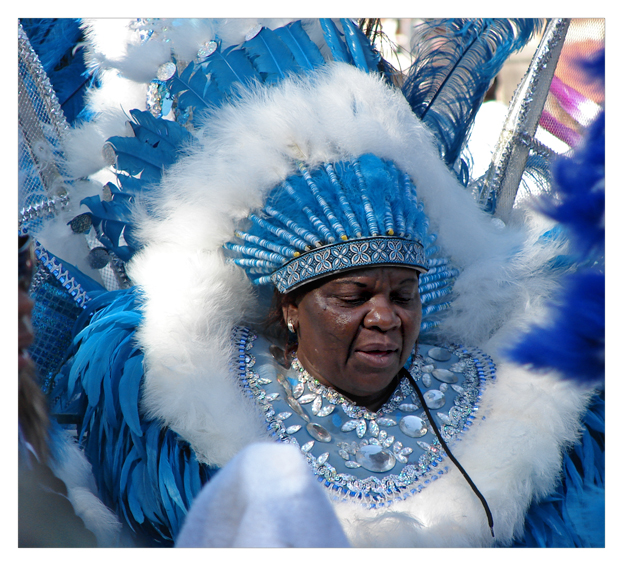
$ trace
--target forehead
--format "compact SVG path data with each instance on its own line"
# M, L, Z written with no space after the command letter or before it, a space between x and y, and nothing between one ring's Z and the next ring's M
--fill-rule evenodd
M325 281L320 287L331 286L336 286L352 284L359 286L374 286L387 284L392 286L413 283L417 283L419 273L417 270L403 267L373 267L350 271L337 275Z

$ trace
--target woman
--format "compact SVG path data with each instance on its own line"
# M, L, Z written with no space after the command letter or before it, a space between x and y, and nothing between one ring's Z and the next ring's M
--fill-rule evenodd
M557 286L556 274L545 267L563 249L559 241L538 241L543 228L531 225L498 227L478 206L440 156L437 141L400 94L379 75L340 61L336 50L331 63L315 63L298 75L262 68L266 84L253 83L210 110L190 144L133 214L139 219L126 239L144 244L126 268L135 288L101 299L100 309L77 340L78 350L59 381L65 400L81 393L85 449L105 497L134 530L159 543L171 544L201 486L250 444L274 439L297 446L328 494L350 544L364 546L506 546L522 534L524 516L531 502L550 492L557 483L562 450L575 438L591 389L561 381L556 374L534 375L503 360L503 347L532 319L543 315L542 306ZM130 189L153 173L142 152L136 169L128 158L132 143L149 142L141 151L160 151L179 132L170 124L152 130L144 116L134 115L136 139L111 138L107 153L117 159L117 183ZM250 29L240 45L255 65L275 37L286 44L295 29ZM287 342L274 325L264 325L273 287L280 293L275 309L288 331ZM219 77L221 58L236 53L214 47L206 59L206 76ZM307 58L295 59L304 67L321 53L314 45ZM179 90L178 120L184 115L183 100L188 91ZM110 185L113 204L123 191ZM324 30L331 45L332 29Z

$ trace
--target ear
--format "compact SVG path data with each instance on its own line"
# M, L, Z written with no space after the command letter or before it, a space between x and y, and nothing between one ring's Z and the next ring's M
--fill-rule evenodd
M295 329L298 329L299 317L298 306L293 302L288 302L282 305L282 311L284 320L287 326L289 320L291 321Z

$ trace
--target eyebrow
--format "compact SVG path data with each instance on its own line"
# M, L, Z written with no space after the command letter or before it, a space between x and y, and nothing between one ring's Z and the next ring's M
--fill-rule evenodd
M368 287L368 283L363 283L359 281L351 279L345 279L336 281L335 282L339 284L352 284L362 288ZM398 283L398 287L406 283L412 283L417 285L418 281L417 277L407 277Z

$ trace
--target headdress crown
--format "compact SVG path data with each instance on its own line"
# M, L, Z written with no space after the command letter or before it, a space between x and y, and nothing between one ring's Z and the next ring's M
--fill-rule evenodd
M271 191L262 210L253 212L247 216L247 226L235 231L236 241L226 243L224 247L229 250L233 262L242 267L254 284L273 283L281 293L286 293L303 284L334 273L364 267L384 265L408 266L426 272L427 263L424 251L428 221L418 200L414 183L391 162L366 153L357 159L324 164L310 171L302 162L297 164L299 170Z

